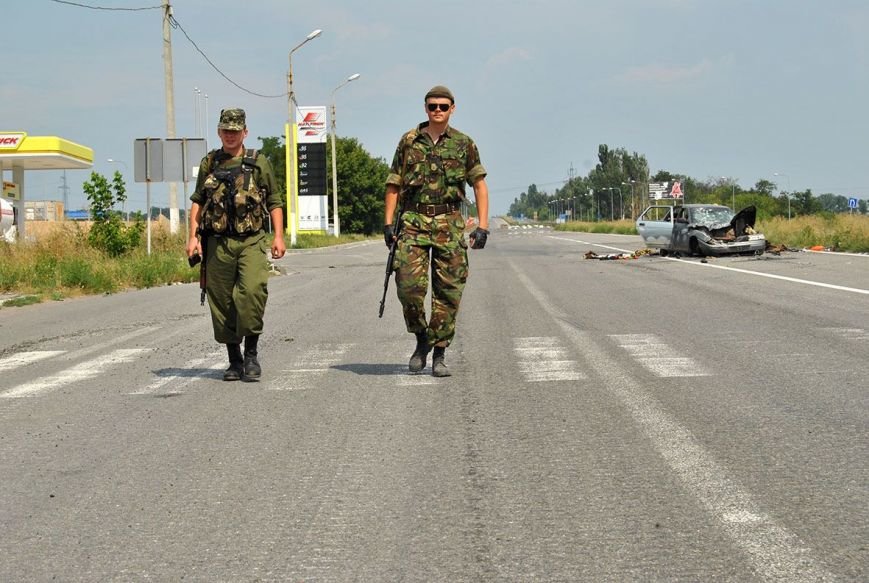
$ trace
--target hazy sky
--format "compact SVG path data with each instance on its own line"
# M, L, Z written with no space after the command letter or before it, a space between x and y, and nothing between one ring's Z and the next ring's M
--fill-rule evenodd
M422 97L433 84L447 84L457 97L453 125L476 139L488 174L492 213L502 213L531 182L552 193L567 177L571 166L580 177L594 166L599 143L646 155L652 172L662 169L702 179L727 176L746 188L765 178L781 187L869 199L869 3L865 0L502 0L308 0L173 0L174 17L205 55L230 79L251 92L284 97L260 98L235 87L212 68L178 28L172 30L177 137L195 137L195 87L208 95L207 137L211 148L219 145L215 130L220 107L243 107L248 111L249 147L259 147L256 137L281 135L288 115L286 78L289 51L316 28L324 32L293 54L294 87L299 105L329 105L333 89L354 72L362 77L336 91L338 135L356 137L372 155L390 160L401 133L423 120ZM0 130L20 130L32 135L55 135L94 148L96 171L108 175L125 166L105 162L109 158L125 161L132 175L134 138L166 136L161 10L123 11L94 10L46 0L3 2L4 46L0 77ZM27 199L62 199L60 171L27 172ZM86 203L80 187L91 171L67 171L72 209ZM76 0L81 4L104 7L159 7L161 0ZM144 208L145 185L130 183L130 208ZM153 204L168 205L165 184L152 187Z

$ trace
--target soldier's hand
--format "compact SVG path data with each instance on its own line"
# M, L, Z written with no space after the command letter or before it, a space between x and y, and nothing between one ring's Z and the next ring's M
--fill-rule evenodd
M201 244L198 238L192 238L187 241L186 251L188 258L192 258L195 255L201 255Z
M478 227L472 232L470 236L471 248L476 249L483 249L486 244L489 231L485 229Z
M394 229L393 225L385 225L383 231L384 235L384 239L387 247L391 246L395 237L394 236Z
M276 234L273 240L271 248L272 259L279 259L283 257L286 251L286 246L283 238L280 234Z

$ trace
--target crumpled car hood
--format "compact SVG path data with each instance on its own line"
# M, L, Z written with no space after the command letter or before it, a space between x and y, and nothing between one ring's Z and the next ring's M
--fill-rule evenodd
M747 228L753 228L756 220L756 207L752 205L740 210L733 218L730 223L731 226L737 235L745 234Z
M733 217L729 223L717 222L719 223L696 223L688 225L688 229L694 229L705 231L712 238L724 240L724 241L733 240L740 236L747 234L754 233L753 229L756 219L756 207L752 205L741 210Z

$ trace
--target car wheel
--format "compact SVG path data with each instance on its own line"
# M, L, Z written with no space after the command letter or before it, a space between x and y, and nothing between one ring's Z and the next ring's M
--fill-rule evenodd
M667 249L661 248L659 251L659 255L662 257L664 257L668 256L669 252Z
M689 242L690 251L692 255L698 255L702 257L705 255L701 249L697 240L695 237L692 237Z

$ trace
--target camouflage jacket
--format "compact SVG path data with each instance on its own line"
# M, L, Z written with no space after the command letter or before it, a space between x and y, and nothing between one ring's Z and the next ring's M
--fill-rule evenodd
M270 211L283 205L282 194L276 183L273 172L267 158L260 154L256 155L249 192L243 192L243 174L241 170L243 156L231 157L221 149L211 152L202 159L197 177L197 185L190 199L204 208L200 223L205 231L229 234L242 234L262 230L265 225L264 211ZM225 199L224 193L227 185L216 179L219 170L231 174L234 183L236 195L231 202Z
M448 125L438 143L434 144L430 136L422 130L429 124L425 122L414 129L404 134L397 147L386 183L396 186L404 192L405 202L415 203L434 204L459 201L465 199L465 183L472 186L476 181L486 176L486 169L482 166L477 146L470 137L453 128Z

